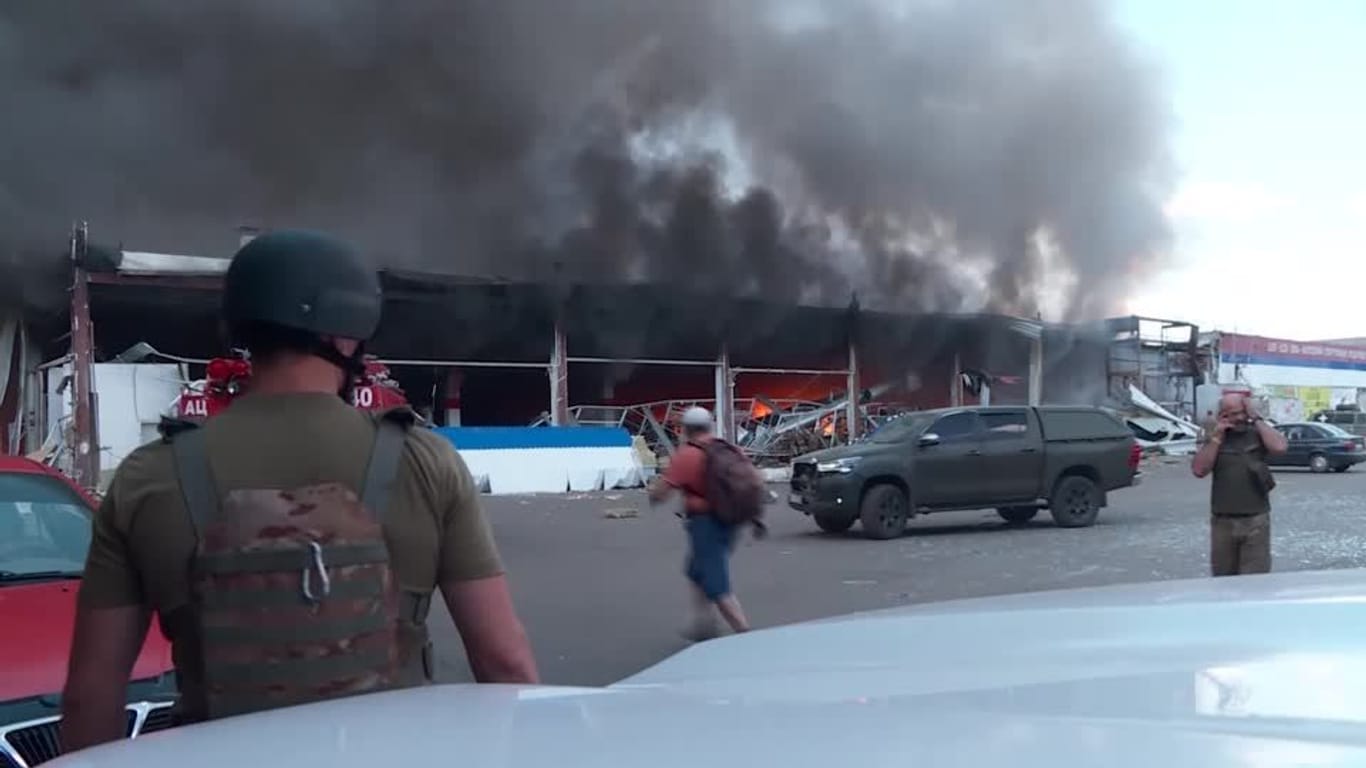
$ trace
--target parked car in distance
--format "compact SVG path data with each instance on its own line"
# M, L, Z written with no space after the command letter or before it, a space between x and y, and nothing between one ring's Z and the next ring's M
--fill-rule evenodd
M1307 467L1317 473L1332 471L1341 473L1366 460L1366 438L1353 434L1338 426L1328 423L1295 422L1279 424L1274 427L1286 436L1288 445L1285 454L1269 457L1268 465L1280 467Z
M57 756L60 694L64 684L80 580L91 537L94 505L91 500L61 473L26 459L0 456L0 768L31 768ZM127 726L129 736L167 727L176 692L169 644L154 625L136 663L128 691Z
M1110 491L1134 485L1138 480L1141 451L1128 426L1106 410L1092 407L1040 407L1004 406L959 408L912 413L883 425L863 441L802 456L793 462L789 506L808 515L826 532L844 532L858 521L869 538L888 539L899 536L914 514L951 510L993 508L1008 522L1023 523L1035 517L1040 509L1049 509L1055 522L1062 527L1092 526Z

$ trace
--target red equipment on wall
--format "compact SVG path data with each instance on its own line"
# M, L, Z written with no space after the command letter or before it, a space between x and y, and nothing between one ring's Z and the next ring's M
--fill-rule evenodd
M177 418L193 421L201 421L215 415L230 405L235 398L248 390L251 377L251 362L243 357L215 358L207 364L205 380L201 384L188 386L177 399L174 408ZM388 367L374 360L367 360L364 373L353 386L352 401L354 406L363 410L381 410L408 404L406 397L397 381L392 378Z

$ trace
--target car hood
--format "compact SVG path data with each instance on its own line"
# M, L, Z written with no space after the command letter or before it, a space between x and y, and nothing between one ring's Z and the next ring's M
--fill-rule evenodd
M330 702L194 726L70 756L51 766L176 766L192 755L197 768L251 764L263 768L303 764L349 766L437 764L456 754L465 764L514 768L553 765L582 766L918 765L987 766L1212 766L1261 764L1366 765L1366 579L1358 571L1184 582L969 601L854 616L770 630L704 643L607 689L479 686L440 686Z
M805 462L826 461L853 456L864 457L878 453L882 453L892 447L888 445L870 444L858 444L837 446L810 453L797 457L794 462Z
M0 702L58 693L64 685L75 616L76 599L80 584L79 580L58 580L43 582L0 586L0 628L0 663L5 671L0 676ZM172 669L170 645L154 625L134 668L133 680L155 677Z

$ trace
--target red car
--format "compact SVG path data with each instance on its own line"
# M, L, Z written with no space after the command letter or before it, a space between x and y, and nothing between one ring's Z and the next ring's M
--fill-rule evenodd
M59 710L74 622L77 592L92 531L93 501L61 473L27 459L0 456L0 749L0 768L30 768L56 756ZM137 661L128 692L127 720L129 737L167 727L176 691L169 643L154 625Z

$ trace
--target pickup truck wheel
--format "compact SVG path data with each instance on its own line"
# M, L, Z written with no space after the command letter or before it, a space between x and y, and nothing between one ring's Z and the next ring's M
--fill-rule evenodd
M1094 524L1100 508L1100 492L1094 482L1084 476L1072 475L1063 478L1059 481L1050 500L1050 512L1056 524L1060 527L1086 527Z
M1013 524L1023 524L1032 520L1037 514L1039 510L1034 507L1008 507L997 509L998 515L1007 522Z
M858 519L858 515L849 513L814 513L813 518L821 530L830 533L843 533L849 530Z
M871 487L864 496L860 506L860 516L864 532L869 538L883 540L899 537L904 532L908 514L908 503L906 495L897 486L886 484Z

